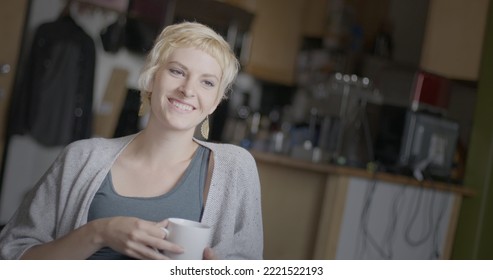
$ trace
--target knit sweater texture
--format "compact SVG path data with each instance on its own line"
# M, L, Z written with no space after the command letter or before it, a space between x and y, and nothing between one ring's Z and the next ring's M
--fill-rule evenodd
M63 236L83 225L87 222L88 209L94 196L117 157L136 135L112 139L96 138L76 141L66 147L42 177L25 197L19 208L0 234L0 259L19 259L25 251L33 246L46 243ZM261 208L260 182L255 160L247 150L231 144L218 144L194 140L199 144L211 149L214 159L214 165L209 192L201 222L212 227L212 234L208 243L219 259L263 259L263 232Z

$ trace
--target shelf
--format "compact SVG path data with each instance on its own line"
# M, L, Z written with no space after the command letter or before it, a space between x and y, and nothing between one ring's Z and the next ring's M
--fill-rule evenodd
M358 177L369 179L374 179L396 184L434 189L442 191L447 191L456 193L465 197L472 197L476 195L476 191L461 185L455 184L451 184L435 181L426 180L421 182L411 177L381 172L373 173L363 169L351 167L335 165L331 164L315 163L303 160L295 159L287 156L251 151L252 154L257 161L265 163L276 164L282 166L295 168L315 172L340 175Z

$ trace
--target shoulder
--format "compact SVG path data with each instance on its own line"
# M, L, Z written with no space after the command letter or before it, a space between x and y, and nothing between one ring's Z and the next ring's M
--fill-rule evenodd
M254 181L258 175L258 171L256 161L250 152L242 147L231 144L222 144L206 142L204 143L199 143L211 150L214 160L214 172L215 176L230 180L247 177Z
M109 138L92 138L80 140L73 142L65 147L64 151L62 152L63 156L68 157L73 157L86 158L92 155L95 155L99 157L103 157L107 155L111 156L118 153L125 145L131 141L132 136L126 136L126 137L107 139Z
M218 160L226 161L230 163L256 163L252 155L249 151L242 147L236 145L230 144L219 143L203 142L198 143L210 149Z

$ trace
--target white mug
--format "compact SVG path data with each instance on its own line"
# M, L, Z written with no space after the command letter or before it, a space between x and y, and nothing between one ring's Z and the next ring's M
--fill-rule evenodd
M166 233L165 239L180 246L184 249L184 252L180 254L164 251L164 254L171 259L178 260L199 260L203 259L203 253L208 244L211 231L210 227L201 223L189 220L178 218L170 218L167 228L162 228Z

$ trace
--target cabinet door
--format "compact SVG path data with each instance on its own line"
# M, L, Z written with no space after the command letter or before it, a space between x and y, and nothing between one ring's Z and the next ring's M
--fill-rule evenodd
M477 80L481 58L483 39L487 15L489 0L430 0L427 23L422 51L420 66L425 70L453 79L469 80L473 81Z
M343 207L339 233L337 241L337 252L334 259L343 260L411 260L450 259L450 255L460 207L461 196L455 193L426 188L419 188L381 181L351 177L348 183L345 203Z
M2 37L2 42L0 45L0 160L2 157L5 143L7 120L8 109L10 104L11 94L14 82L22 36L22 32L28 7L28 0L23 0L21 1L4 1L0 10L0 33Z
M308 37L317 37L321 38L325 35L328 23L328 14L329 4L328 0L306 0L303 10L302 35Z
M251 36L250 57L248 58L244 69L249 73L260 79L281 84L290 85L294 85L295 81L296 60L301 42L301 36L304 2L303 0L292 0L288 1L278 0L264 0L260 1L242 0L228 0L229 3L240 6L256 14L251 29Z

